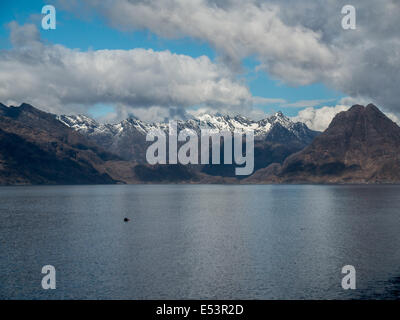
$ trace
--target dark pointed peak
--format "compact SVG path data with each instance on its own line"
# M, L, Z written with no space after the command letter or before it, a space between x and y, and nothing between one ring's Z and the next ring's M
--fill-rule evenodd
M373 104L369 104L365 107L361 105L355 105L351 107L348 111L343 111L337 114L333 119L326 131L331 132L336 131L334 130L343 131L346 129L349 131L354 130L354 124L364 127L368 123L374 123L374 127L379 128L383 131L397 130L398 125L395 123L377 107Z
M40 118L50 120L56 119L56 115L36 108L31 105L27 103L23 103L19 106L11 106L7 108L6 112L3 113L5 116L17 119L21 119L21 117L36 118Z
M361 105L353 105L348 111L355 113L364 113L377 116L379 115L380 116L387 117L378 107L371 103L365 107Z
M40 110L27 103L22 103L21 105L17 107L13 107L15 111L18 111L18 113L22 112L39 113L48 113Z
M279 111L275 113L275 116L278 117L284 117L284 115L282 111Z
M31 105L26 103L22 103L19 107L21 109L26 110L30 110L37 109L35 108Z
M10 114L15 115L17 115L21 113L22 112L28 112L30 113L35 112L39 112L43 113L45 112L38 109L27 103L23 103L19 106L10 106L9 108Z
M367 111L373 111L381 114L381 113L383 114L381 110L373 104L371 103L367 105L366 108Z
M348 111L355 112L360 112L364 111L365 107L363 105L355 104L357 105L353 105Z
M357 104L352 106L348 111L355 111L359 112L366 111L373 111L377 112L382 113L379 108L374 105L374 104L371 103L366 106L360 105Z

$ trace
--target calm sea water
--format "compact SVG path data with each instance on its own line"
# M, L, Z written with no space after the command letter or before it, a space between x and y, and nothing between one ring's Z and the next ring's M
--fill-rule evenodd
M237 299L397 299L400 295L400 186L286 186L156 185L120 185L116 186L60 186L0 187L0 299ZM357 273L357 290L344 291L341 287L341 267L349 264L355 266ZM41 286L41 267L48 264L56 268L57 290L43 290ZM124 216L132 220L128 223L123 222Z

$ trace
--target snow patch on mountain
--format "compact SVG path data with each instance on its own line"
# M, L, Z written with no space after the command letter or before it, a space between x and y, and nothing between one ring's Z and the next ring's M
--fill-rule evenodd
M198 132L202 129L209 129L223 131L253 130L255 137L260 139L268 135L268 134L274 126L279 125L286 129L300 139L309 129L304 123L294 122L280 112L278 112L270 117L258 121L254 121L242 116L213 115L205 114L192 119L178 121L178 130L188 129L192 129ZM102 124L84 115L60 115L57 119L74 130L87 135L105 135L120 136L135 131L140 134L145 135L152 129L157 129L168 132L168 123L147 123L137 119L129 118L116 124Z

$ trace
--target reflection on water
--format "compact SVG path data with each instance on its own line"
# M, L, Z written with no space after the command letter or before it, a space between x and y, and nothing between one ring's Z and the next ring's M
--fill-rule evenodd
M399 297L400 281L400 210L399 186L285 186L158 185L74 186L0 187L0 298L77 299L107 298L112 299L311 299L391 299ZM57 272L57 290L41 290L41 267L47 264L55 265ZM357 290L344 291L341 287L341 268L349 263L357 269ZM128 223L123 222L124 216L132 220Z

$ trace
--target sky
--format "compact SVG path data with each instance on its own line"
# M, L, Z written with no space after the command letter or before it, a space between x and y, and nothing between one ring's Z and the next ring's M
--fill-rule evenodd
M83 113L103 122L116 122L132 115L149 122L188 117L203 113L239 114L255 119L263 118L279 110L317 130L324 130L336 113L347 109L353 104L375 103L394 120L398 122L400 93L398 89L400 69L400 4L394 0L371 1L291 0L240 1L236 0L102 0L58 0L54 1L2 0L0 6L0 102L10 106L26 102L45 110L59 114ZM342 6L352 4L356 9L356 30L342 29ZM52 4L56 10L56 29L43 30L42 25L42 6Z

